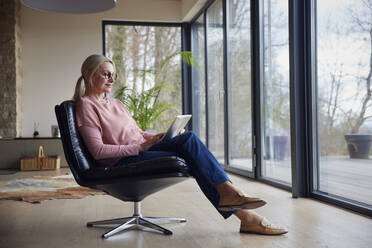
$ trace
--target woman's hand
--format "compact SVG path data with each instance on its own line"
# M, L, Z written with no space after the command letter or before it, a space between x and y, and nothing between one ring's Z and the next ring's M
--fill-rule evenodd
M160 133L158 134L157 134L153 137L157 137L158 141L160 141L163 137L165 134L166 133Z
M150 138L140 145L139 151L142 152L140 151L145 151L149 149L152 145L160 141L161 139L164 135L164 133L161 133L157 134Z

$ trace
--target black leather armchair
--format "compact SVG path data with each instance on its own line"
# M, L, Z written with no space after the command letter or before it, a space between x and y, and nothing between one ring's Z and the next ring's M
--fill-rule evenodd
M112 196L121 200L134 202L134 212L133 216L109 220L90 222L86 223L88 227L99 225L118 225L113 229L102 235L103 239L121 231L134 227L142 226L155 229L168 235L173 233L169 230L164 228L154 223L158 221L166 221L187 222L182 218L169 218L147 217L141 215L141 201L147 196L153 193L184 180L189 177L187 165L183 159L178 157L167 157L149 160L120 167L107 166L97 165L96 162L89 153L77 129L75 116L74 101L66 101L54 107L61 135L61 138L67 162L76 181L79 185L101 190Z

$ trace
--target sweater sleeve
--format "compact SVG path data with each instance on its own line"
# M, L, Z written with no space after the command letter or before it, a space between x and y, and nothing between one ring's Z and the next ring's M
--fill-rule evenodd
M78 127L80 134L81 134L86 145L93 158L97 160L104 159L121 157L128 156L134 156L139 154L140 145L136 144L130 145L119 145L103 144L102 137L99 129L94 127L84 126Z

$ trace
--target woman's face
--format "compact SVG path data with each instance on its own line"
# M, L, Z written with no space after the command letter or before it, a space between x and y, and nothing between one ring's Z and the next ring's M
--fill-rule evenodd
M96 94L98 95L102 95L104 93L110 93L114 82L115 80L116 74L113 65L109 62L105 62L100 65L100 66L96 72L92 77L92 83L93 87L92 91Z

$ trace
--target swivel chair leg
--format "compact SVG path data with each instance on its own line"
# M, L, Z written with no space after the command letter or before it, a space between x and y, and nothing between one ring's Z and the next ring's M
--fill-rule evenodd
M92 227L98 225L107 225L118 224L122 224L128 221L133 219L132 215L131 217L120 218L105 220L100 221L88 222L87 225L88 227Z
M159 231L166 235L172 235L173 233L169 230L158 225L143 218L139 217L139 225L140 225L154 229Z
M136 225L137 218L133 218L131 219L125 223L120 225L113 229L102 235L102 238L107 238L117 233L125 230L135 225Z
M178 222L183 223L181 222L186 222L186 219L185 218L181 218L165 217L154 217L148 216L144 216L141 218L148 220L148 221L156 223L161 222Z

